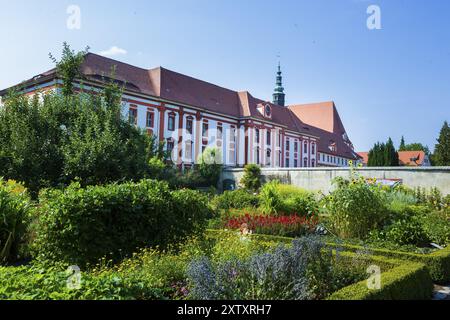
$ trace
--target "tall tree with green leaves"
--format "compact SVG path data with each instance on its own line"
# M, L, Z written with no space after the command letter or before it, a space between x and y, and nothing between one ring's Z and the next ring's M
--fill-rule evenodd
M434 165L441 166L450 166L450 128L447 121L445 121L443 126L440 132L439 138L437 139L438 143L435 146L435 151L433 155L433 161Z

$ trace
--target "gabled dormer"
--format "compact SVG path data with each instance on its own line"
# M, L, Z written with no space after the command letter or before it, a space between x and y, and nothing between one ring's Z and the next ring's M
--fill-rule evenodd
M260 114L265 118L270 119L272 119L272 106L268 103L261 103L257 105L257 109Z

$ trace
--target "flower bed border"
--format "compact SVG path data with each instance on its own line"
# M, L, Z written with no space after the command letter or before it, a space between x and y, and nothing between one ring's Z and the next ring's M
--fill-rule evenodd
M370 260L378 264L382 267L390 264L391 268L381 273L382 288L378 290L374 290L368 289L366 280L351 285L341 289L331 295L327 300L422 300L431 298L433 287L431 273L431 269L423 261L411 259L398 259L404 256L401 252L396 252L396 255L387 256L386 254L378 255L390 250L375 249L371 251ZM356 251L363 250L363 247L346 245L340 245L327 243L330 247L337 248L338 246L346 251L339 251L339 256L345 259L351 259L357 256ZM293 238L265 235L254 234L250 236L259 241L274 241L284 243L291 243ZM230 232L223 230L207 230L207 236L216 237L225 232ZM446 252L436 252L432 259L442 262L447 260L439 257L447 257ZM417 254L413 256L421 256ZM402 254L397 256L398 253Z

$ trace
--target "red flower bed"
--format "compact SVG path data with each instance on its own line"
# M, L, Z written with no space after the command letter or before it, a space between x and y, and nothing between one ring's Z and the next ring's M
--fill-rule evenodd
M310 217L306 217L294 215L284 216L276 216L254 215L247 214L241 217L232 218L225 221L224 227L231 229L241 229L246 228L254 233L285 236L297 237L314 231L318 223L318 218L314 215Z

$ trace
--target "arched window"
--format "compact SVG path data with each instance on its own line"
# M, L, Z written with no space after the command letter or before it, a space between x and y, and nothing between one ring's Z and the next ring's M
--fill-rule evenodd
M269 148L266 153L266 164L267 166L271 166L271 151Z
M175 115L174 113L170 113L168 117L168 130L171 131L175 131Z
M308 160L305 156L304 161L304 167L308 167Z
M312 143L311 146L311 154L314 155L315 153L315 143Z
M186 129L189 134L192 134L193 132L193 118L192 116L188 116L186 120Z
M304 145L304 153L305 155L308 151L308 144L305 140Z
M311 167L316 167L316 163L314 159L312 160L311 161Z

